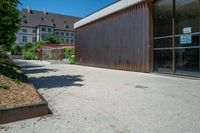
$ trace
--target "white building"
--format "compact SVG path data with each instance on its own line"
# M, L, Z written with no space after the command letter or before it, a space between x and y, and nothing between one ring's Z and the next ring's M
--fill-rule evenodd
M30 10L30 8L26 9L22 9L21 12L22 21L21 23L21 27L17 34L16 35L17 37L16 44L22 45L28 42L34 43L38 41L44 41L45 37L47 34L51 34L58 38L63 44L74 44L75 42L75 34L73 25L76 22L81 19L79 17L69 16L46 12L46 10L42 11Z

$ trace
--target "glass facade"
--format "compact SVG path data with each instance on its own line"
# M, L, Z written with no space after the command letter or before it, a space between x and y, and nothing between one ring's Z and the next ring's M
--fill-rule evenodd
M154 12L154 70L158 72L164 73L177 74L193 76L200 76L200 0L158 0L154 2L154 8L153 6Z

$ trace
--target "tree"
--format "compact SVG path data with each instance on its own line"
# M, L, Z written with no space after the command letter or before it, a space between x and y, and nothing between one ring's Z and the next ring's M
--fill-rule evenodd
M48 34L47 36L46 34L45 41L46 41L51 44L59 44L62 43L58 40L59 39L55 37L51 34Z
M20 27L20 23L21 21L20 16L20 12L17 8L18 4L20 4L21 3L17 0L0 0L0 45L5 45L7 48L15 42L16 38L16 33Z

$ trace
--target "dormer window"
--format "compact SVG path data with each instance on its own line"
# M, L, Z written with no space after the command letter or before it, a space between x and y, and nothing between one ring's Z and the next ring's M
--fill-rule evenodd
M43 16L42 18L41 16L41 20L44 20Z
M51 19L52 22L54 22L54 19Z
M69 25L65 24L65 28L69 28Z

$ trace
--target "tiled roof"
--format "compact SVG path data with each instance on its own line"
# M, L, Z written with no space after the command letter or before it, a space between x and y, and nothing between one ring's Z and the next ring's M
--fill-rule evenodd
M72 16L68 16L59 14L51 13L46 12L46 14L42 11L31 10L29 14L28 9L22 9L21 12L22 19L21 26L33 27L42 26L53 26L56 28L54 29L67 30L73 30L74 28L74 23L80 20L82 18Z

